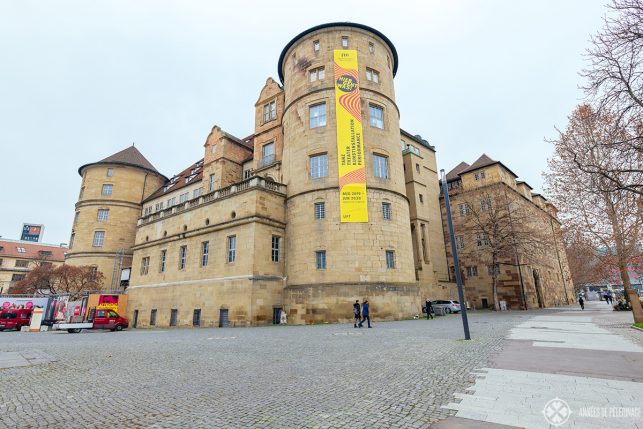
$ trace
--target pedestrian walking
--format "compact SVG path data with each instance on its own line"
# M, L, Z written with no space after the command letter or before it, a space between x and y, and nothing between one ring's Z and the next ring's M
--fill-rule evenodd
M580 304L581 310L584 310L584 300L582 296L580 298L579 296L578 303Z
M431 301L427 299L425 303L426 312L427 316L427 320L432 319L433 319L433 310L432 303Z
M354 328L357 328L361 320L360 313L360 307L359 300L356 300L354 304L353 303L354 323Z
M359 329L363 327L364 320L365 321L369 322L367 324L368 328L371 328L369 311L369 307L368 300L365 299L362 304L362 308L361 311L362 319L358 325Z

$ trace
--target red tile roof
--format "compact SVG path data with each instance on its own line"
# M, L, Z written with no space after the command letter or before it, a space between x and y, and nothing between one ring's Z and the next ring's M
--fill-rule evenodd
M161 187L147 198L143 201L146 202L166 194L177 190L202 180L203 174L203 158L190 166L170 179Z
M23 241L5 240L0 240L0 258L4 257L8 257L26 259L39 259L46 258L47 261L58 262L64 262L64 253L69 249L66 247L62 247L54 245L49 245Z

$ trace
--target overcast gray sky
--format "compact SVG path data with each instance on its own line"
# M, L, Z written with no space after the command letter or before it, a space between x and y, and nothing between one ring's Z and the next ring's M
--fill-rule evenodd
M136 142L136 146L160 171L169 177L202 157L204 140L215 123L239 138L253 133L254 105L267 76L277 77L277 60L282 48L296 34L314 25L334 21L354 21L377 28L391 39L399 53L396 93L403 128L429 140L437 149L439 168L449 169L462 160L470 163L484 152L507 165L538 191L550 148L543 138L555 136L554 126L565 127L567 116L582 97L578 73L585 64L582 56L590 36L601 27L605 1L589 0L389 1L257 2L89 0L63 1L0 0L0 236L18 239L23 221L45 224L44 242L68 242L80 181L77 170L80 165L99 160Z

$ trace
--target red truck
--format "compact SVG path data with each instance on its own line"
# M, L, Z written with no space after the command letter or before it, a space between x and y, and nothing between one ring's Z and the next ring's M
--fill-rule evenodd
M87 313L87 317L85 320L73 321L68 323L64 322L56 323L52 325L52 330L66 330L70 333L80 333L84 329L108 329L114 331L121 331L129 326L128 319L121 316L115 311L110 309L90 309Z
M0 331L7 329L14 329L19 331L24 326L29 326L32 312L32 309L17 309L5 309L0 312Z

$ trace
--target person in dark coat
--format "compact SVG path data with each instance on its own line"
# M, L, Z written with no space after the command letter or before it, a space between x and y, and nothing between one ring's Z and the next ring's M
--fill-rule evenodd
M432 316L433 310L431 301L427 299L425 303L426 312L427 316L427 320L432 319L433 319L433 314Z
M361 320L359 299L358 301L357 299L353 305L354 321L354 328L357 328Z
M371 328L369 311L369 307L368 300L365 299L362 304L362 319L359 324L358 327L362 329L364 321L368 322L367 326L369 327L367 328Z
M582 296L580 296L578 300L578 302L582 310L584 310L584 300Z

